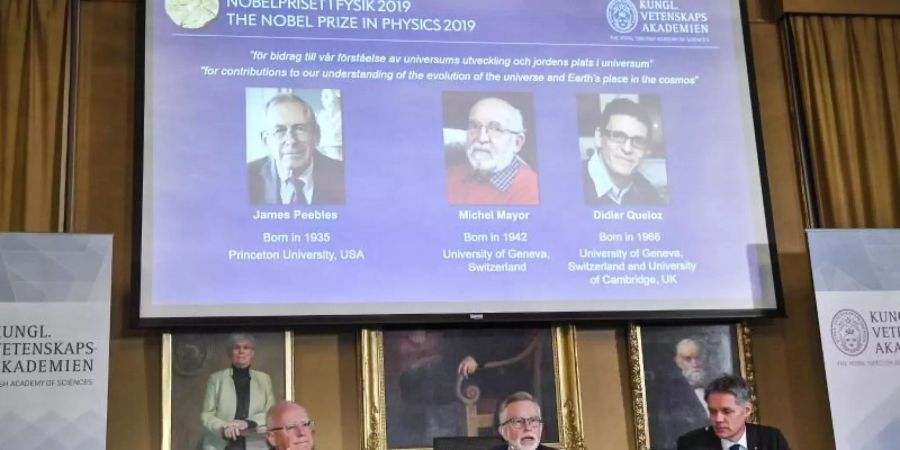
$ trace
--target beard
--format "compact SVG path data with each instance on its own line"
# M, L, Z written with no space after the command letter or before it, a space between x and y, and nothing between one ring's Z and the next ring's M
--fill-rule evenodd
M706 379L706 370L700 367L695 368L688 368L682 369L682 374L689 384L693 387L704 387Z
M524 440L520 439L515 442L511 442L509 446L511 449L518 450L536 450L540 443L538 439L528 439Z

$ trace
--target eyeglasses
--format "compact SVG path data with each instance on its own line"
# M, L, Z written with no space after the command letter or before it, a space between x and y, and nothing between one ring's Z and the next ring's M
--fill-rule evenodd
M314 421L310 420L306 420L301 422L289 424L282 427L269 428L265 431L269 432L286 431L284 432L292 433L299 427L305 430L309 431L314 428Z
M542 425L543 421L540 417L528 417L530 418L513 417L502 423L501 425L510 425L516 428L520 429L525 428L526 423L529 427Z
M505 128L496 122L490 122L486 124L483 124L477 121L469 121L467 130L469 134L478 135L484 130L489 138L493 140L498 138L504 134L522 134L522 131L517 131Z
M602 130L598 128L598 129L607 139L616 144L620 145L624 145L627 141L631 141L631 147L637 150L645 150L649 147L650 143L648 138L643 136L630 136L624 132L613 130Z
M275 127L270 133L272 135L279 139L284 139L287 135L289 131L294 138L311 134L315 128L312 124L307 123L305 124L295 124L290 126L289 128L281 125Z

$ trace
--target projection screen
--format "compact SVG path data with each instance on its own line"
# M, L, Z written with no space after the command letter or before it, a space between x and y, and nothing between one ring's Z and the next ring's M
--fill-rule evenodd
M778 309L778 292L752 86L742 2L732 0L230 0L147 0L144 35L139 260L140 319L147 321L193 318L280 317L300 321L381 321L510 317L684 317L765 315Z

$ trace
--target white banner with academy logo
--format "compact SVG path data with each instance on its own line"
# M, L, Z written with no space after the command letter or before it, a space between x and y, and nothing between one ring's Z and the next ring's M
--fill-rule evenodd
M56 449L101 450L106 449L106 439L112 236L105 235L40 234L0 233L0 448L20 450Z
M880 450L898 448L900 441L900 230L808 230L808 240L815 288L822 345L836 446L837 450Z

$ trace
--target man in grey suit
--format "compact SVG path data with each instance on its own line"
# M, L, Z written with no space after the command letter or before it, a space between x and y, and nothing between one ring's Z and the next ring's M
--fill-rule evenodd
M269 151L269 155L250 162L247 171L250 202L256 204L316 205L341 204L345 203L344 166L342 162L324 156L317 149L322 134L311 106L301 98L291 93L279 93L267 102L265 109L266 127L260 134L263 143Z
M790 448L782 433L777 428L747 423L753 411L750 390L744 380L737 376L723 375L710 383L705 390L705 398L708 406L710 426L692 431L681 436L678 440L677 450L789 450Z

